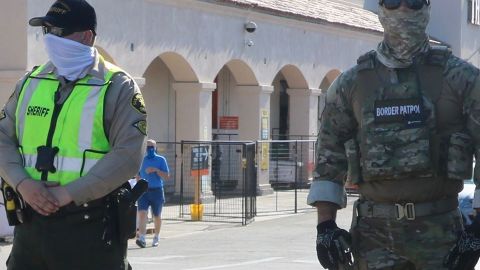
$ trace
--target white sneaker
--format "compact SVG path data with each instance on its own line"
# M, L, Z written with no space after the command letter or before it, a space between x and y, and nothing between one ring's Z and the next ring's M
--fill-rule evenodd
M159 237L158 236L154 236L152 244L152 247L157 247L159 244Z

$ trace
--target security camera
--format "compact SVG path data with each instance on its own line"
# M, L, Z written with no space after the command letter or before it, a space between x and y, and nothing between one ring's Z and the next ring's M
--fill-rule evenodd
M245 30L250 33L251 33L255 32L257 28L257 24L255 23L256 22L250 21L246 23L245 24Z

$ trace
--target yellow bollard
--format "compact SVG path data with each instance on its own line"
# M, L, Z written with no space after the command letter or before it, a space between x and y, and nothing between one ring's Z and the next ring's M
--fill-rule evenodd
M203 204L192 204L190 205L191 219L193 221L198 221L202 220L203 216Z

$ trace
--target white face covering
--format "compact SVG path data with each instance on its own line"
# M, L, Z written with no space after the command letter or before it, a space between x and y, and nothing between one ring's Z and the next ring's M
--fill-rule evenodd
M73 81L79 79L82 74L86 71L86 69L93 65L95 58L95 48L92 46L88 46L75 41L63 38L50 34L45 34L44 39L45 47L50 60L57 69L58 75L65 77L68 80Z

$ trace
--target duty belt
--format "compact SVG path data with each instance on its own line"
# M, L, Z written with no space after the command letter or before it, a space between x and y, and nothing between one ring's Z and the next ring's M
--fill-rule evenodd
M453 210L458 207L458 202L457 198L451 197L432 202L416 203L404 203L402 204L398 203L394 204L384 203L378 203L370 201L363 201L359 200L354 204L356 204L357 217L382 218L401 220L405 218L407 220L414 220L418 217L428 216L432 215L445 213Z
M67 205L60 207L58 211L47 216L44 216L37 213L29 207L27 209L30 213L43 219L51 219L71 217L71 219L82 219L86 220L91 219L102 217L104 214L104 208L107 207L106 203L104 198L100 198L78 206L73 203L73 202Z

